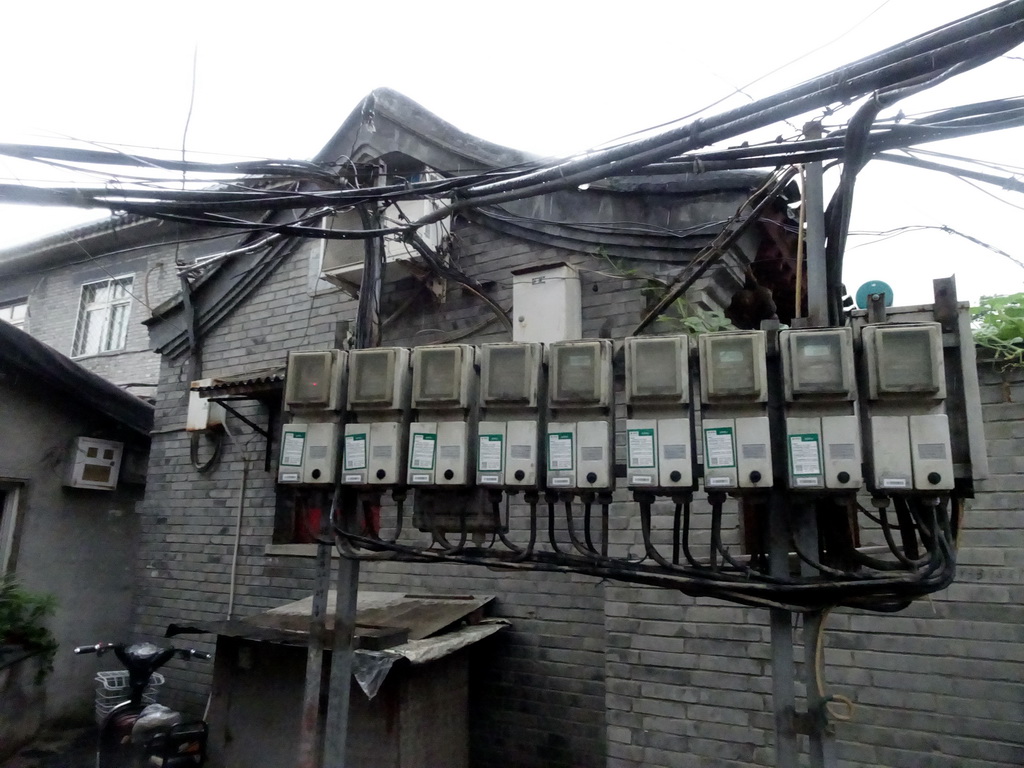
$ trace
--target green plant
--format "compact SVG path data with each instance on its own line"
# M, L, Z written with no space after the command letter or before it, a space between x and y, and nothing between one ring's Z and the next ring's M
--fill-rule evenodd
M1024 368L1024 292L1002 296L986 296L981 298L977 306L971 308L974 340L977 345L991 352L994 360L1005 368Z
M719 310L707 310L689 303L681 296L675 300L653 323L668 332L697 334L732 329L734 324ZM606 261L618 277L631 280L643 281L644 285L640 289L641 294L651 302L657 301L669 289L669 283L660 277L642 272L635 268L625 266L621 261L614 258L602 245L595 254Z
M56 599L51 595L40 595L24 589L13 576L0 576L0 644L19 646L27 650L40 651L43 656L43 664L36 681L40 683L53 668L53 662L58 644L52 633L46 625L44 621L56 611Z

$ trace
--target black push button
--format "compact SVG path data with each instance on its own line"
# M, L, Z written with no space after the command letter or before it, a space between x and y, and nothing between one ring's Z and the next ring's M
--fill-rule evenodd
M678 470L674 470L670 472L669 478L671 482L679 482L681 479L681 474Z
M312 478L315 480L315 479L319 479L321 475L321 470L319 469L314 469L311 473Z
M452 480L454 476L454 473L452 469L446 469L443 474L445 479L448 480Z
M587 482L593 484L598 479L596 473L592 472L588 472L586 476Z
M749 478L752 483L757 483L761 481L762 475L760 471L755 470L750 472Z
M384 479L386 475L386 471L383 469L378 469L376 473L377 480L378 479Z
M931 472L927 475L927 479L931 484L935 485L940 483L942 479L941 475L936 472Z
M518 481L524 480L525 476L525 472L521 469L515 471L514 478Z
M837 481L844 484L850 482L850 475L847 471L842 471L837 474Z

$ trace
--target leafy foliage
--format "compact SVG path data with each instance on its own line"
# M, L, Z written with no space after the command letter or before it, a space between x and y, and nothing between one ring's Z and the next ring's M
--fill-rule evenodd
M11 576L2 576L0 580L0 644L16 645L29 650L38 650L43 652L44 663L36 682L41 682L45 675L53 669L53 662L58 644L52 633L45 624L45 620L56 611L56 599L51 595L41 595L27 591Z
M677 298L653 323L664 332L698 334L733 329L733 323L719 310L708 310L688 303L684 297ZM630 280L642 281L641 293L651 302L657 301L668 289L669 283L660 277L624 265L622 261L614 258L603 246L597 249L597 255L606 260L617 276Z
M1024 292L1010 295L981 297L977 307L971 307L974 339L977 345L991 352L994 360L1004 368L1024 368Z
M734 329L733 323L719 310L708 310L688 304L680 297L662 316L657 319L656 324L663 327L667 326L672 332L685 332L693 335L710 332Z

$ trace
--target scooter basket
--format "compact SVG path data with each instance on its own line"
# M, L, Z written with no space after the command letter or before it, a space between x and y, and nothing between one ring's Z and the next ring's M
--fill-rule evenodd
M95 679L96 683L95 714L97 724L101 724L114 707L129 698L129 673L125 670L99 671ZM153 704L156 699L156 689L164 683L164 676L158 672L154 672L143 694L143 704Z

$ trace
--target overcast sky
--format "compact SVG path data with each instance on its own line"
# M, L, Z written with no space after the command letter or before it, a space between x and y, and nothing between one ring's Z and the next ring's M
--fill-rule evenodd
M7 6L0 65L1 142L67 143L68 139L108 146L186 150L195 159L247 156L307 159L316 153L365 94L377 86L393 87L465 131L497 143L547 155L569 154L627 133L676 119L732 93L713 113L771 93L991 4L972 0L868 0L856 3L827 0L794 0L782 5L760 1L587 3L554 0L507 3L392 0L386 3L138 2L38 2ZM875 161L859 177L851 230L877 233L905 226L950 227L1024 260L1019 228L1024 195L986 187L984 192L951 177ZM1024 290L1024 268L964 238L929 228L892 237L850 236L845 278L851 292L867 279L883 279L893 285L898 305L931 301L931 279L956 273L961 299ZM907 115L984 99L1024 95L1024 49L898 105ZM103 214L0 204L0 248ZM924 147L1013 166L1024 176L1024 128ZM0 158L0 181L34 181L53 177L48 169L20 167ZM733 92L795 59L799 60L745 88L750 97ZM851 107L825 123L838 126L852 115ZM782 124L765 135L793 135L794 128ZM838 176L834 170L825 178L829 188Z

